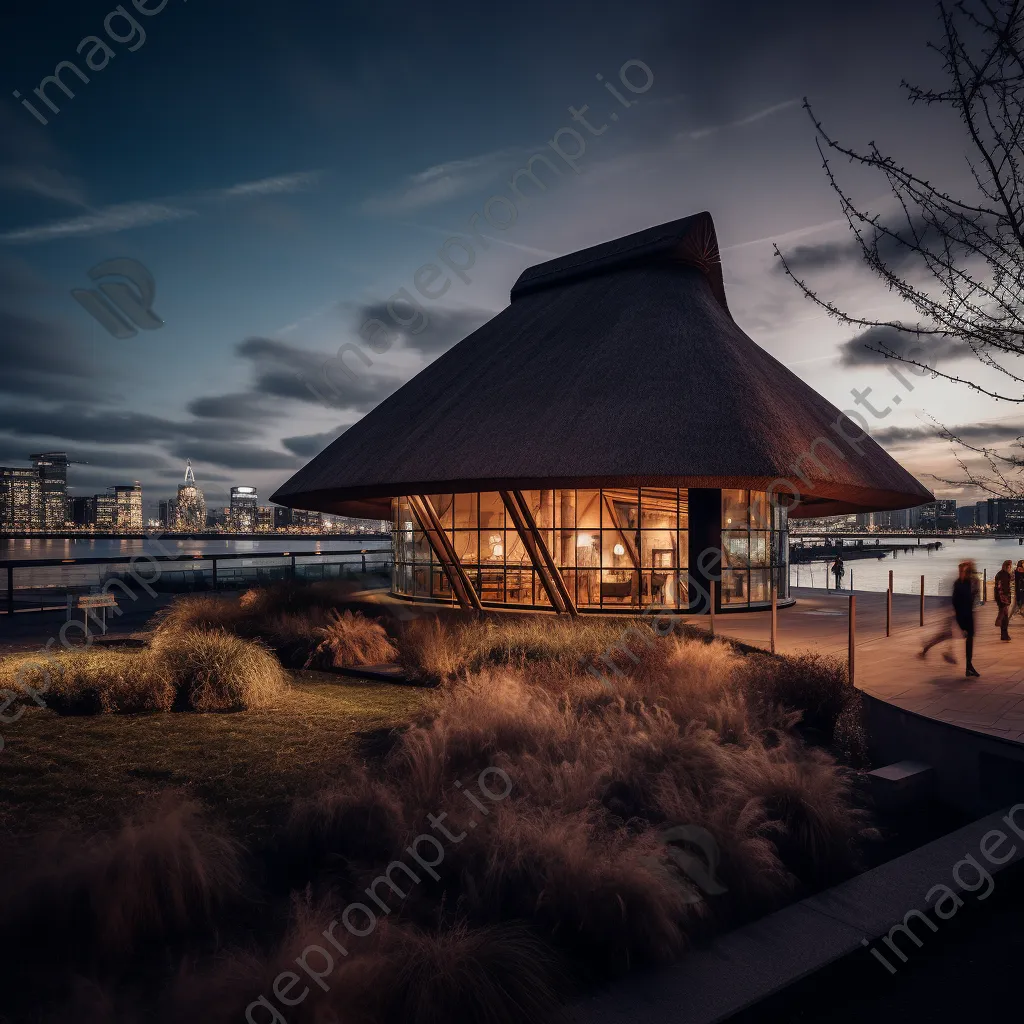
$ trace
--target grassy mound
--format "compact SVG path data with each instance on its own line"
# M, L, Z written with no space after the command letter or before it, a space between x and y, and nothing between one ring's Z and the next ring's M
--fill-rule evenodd
M259 640L275 652L284 665L295 667L343 667L387 661L397 656L386 631L380 624L357 613L340 614L338 609L351 601L354 584L342 582L297 583L289 581L246 591L239 598L191 595L177 599L166 612L156 631L158 637L162 634L176 635L194 629L221 629L243 639Z
M195 711L226 711L269 708L279 699L287 684L285 673L276 658L259 643L244 640L221 629L191 629L178 633L166 631L153 638L151 654L171 678L177 693L177 705Z
M288 686L286 676L277 659L259 643L240 639L220 629L192 629L179 633L167 631L156 637L149 648L141 650L115 650L92 647L73 651L61 651L51 656L33 655L0 660L0 685L16 695L22 705L31 705L33 689L51 710L64 715L167 712L172 710L213 711L271 708Z

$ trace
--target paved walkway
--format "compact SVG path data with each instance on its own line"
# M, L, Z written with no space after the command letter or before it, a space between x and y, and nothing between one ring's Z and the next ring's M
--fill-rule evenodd
M857 592L856 685L866 692L911 711L1005 739L1024 742L1024 617L1011 619L1009 643L1000 642L994 623L996 608L991 602L977 609L974 663L982 677L965 678L964 645L958 634L953 644L936 645L924 661L918 657L924 639L934 634L951 616L948 598L926 597L924 629L919 626L919 596L894 594L892 636L885 637L885 593ZM796 605L778 610L777 650L781 653L817 652L847 658L849 593L795 588ZM716 634L767 648L770 642L770 613L716 616ZM958 664L947 664L942 652L954 651Z

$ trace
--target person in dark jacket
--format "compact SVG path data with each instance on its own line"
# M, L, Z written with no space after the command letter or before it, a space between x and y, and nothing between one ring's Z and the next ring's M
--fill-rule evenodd
M958 565L958 579L953 583L952 597L953 621L941 629L925 644L919 656L924 659L931 647L952 638L952 626L954 622L963 632L966 644L966 677L979 677L980 674L973 665L974 621L974 610L978 595L977 571L973 561L965 560ZM955 658L947 654L945 659L954 663Z
M1020 559L1014 571L1014 588L1016 605L1013 614L1017 614L1024 615L1024 559Z
M842 588L842 580L845 573L845 566L841 555L838 554L831 568L831 571L835 578L835 586L837 590Z
M1000 571L995 576L995 597L997 604L997 616L994 624L1000 628L1000 639L1005 642L1010 641L1008 626L1010 612L1013 602L1012 594L1013 578L1011 571L1013 564L1011 560L1007 559L1003 563Z

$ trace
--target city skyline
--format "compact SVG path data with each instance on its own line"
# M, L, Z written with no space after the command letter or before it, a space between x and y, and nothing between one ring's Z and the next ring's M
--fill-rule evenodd
M156 515L147 515L142 484L111 484L101 493L80 496L70 492L67 476L68 466L77 464L64 451L31 455L32 467L0 467L0 537L6 532L66 533L80 528L106 532L139 533L154 527L185 534L219 530L243 534L270 533L287 529L323 529L328 532L360 525L347 517L297 513L278 505L259 505L258 489L250 485L232 485L228 504L209 506L195 476L191 460L186 460L183 482L178 485L176 497L149 499L150 507L156 506Z

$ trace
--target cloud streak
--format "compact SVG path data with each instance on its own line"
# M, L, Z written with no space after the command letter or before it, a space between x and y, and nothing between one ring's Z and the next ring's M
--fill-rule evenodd
M314 186L322 177L319 171L311 171L254 180L215 190L190 198L186 196L147 201L143 200L112 205L74 217L12 230L0 234L0 243L9 244L39 243L68 238L111 234L199 216L197 207L235 199L254 198L304 191Z

